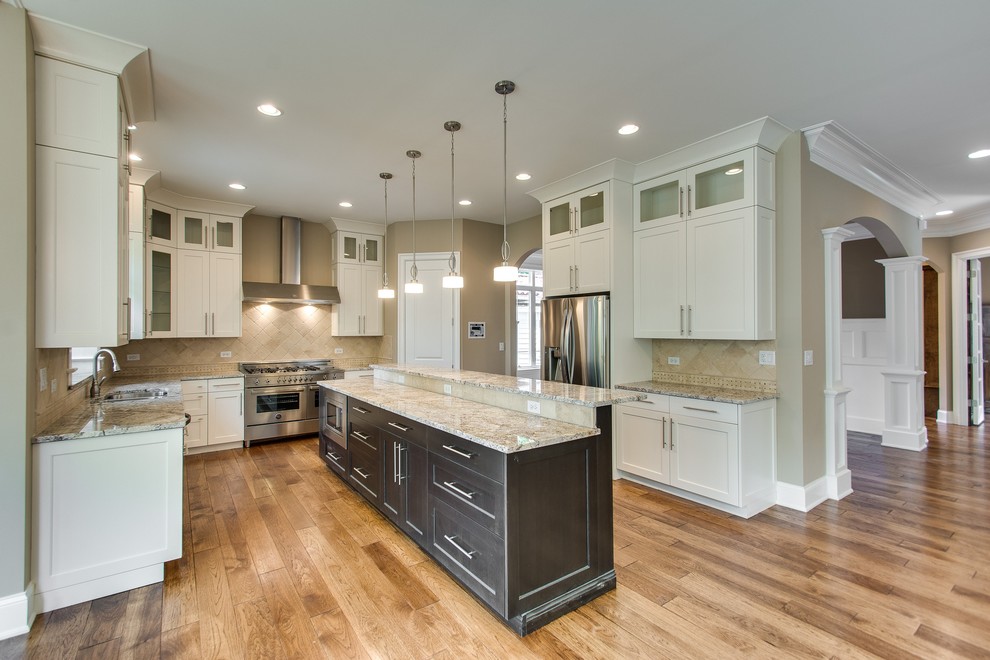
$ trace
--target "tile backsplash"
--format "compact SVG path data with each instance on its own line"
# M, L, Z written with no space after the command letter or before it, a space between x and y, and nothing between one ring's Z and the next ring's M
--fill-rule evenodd
M244 303L242 315L242 336L229 338L172 338L136 340L116 350L121 366L125 371L138 373L149 368L186 366L202 368L236 364L245 361L273 361L295 359L332 359L340 366L359 366L394 358L387 354L392 343L389 337L332 337L331 308L324 306L310 306ZM139 354L140 360L127 361L128 354ZM231 352L230 358L220 358L220 352ZM335 352L339 347L343 353Z
M776 367L771 365L759 365L759 351L776 351L776 340L752 341L657 339L653 341L653 380L672 381L696 384L708 384L748 390L771 391L776 389ZM679 358L679 365L669 365L669 357Z

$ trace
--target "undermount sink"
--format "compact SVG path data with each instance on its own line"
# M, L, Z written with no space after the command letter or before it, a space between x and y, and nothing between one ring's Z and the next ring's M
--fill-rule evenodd
M122 390L112 392L104 396L102 400L107 402L134 401L152 399L165 397L168 393L165 389L156 388L154 389Z

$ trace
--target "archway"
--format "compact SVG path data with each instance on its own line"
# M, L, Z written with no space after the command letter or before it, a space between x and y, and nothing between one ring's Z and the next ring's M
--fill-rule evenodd
M921 267L925 257L909 257L899 238L885 223L873 217L859 217L848 221L841 226L822 230L825 250L826 366L825 388L826 488L829 499L840 499L852 492L851 475L847 466L846 432L847 396L850 390L842 376L842 277L841 244L856 235L873 234L890 258L878 260L884 267L887 353L883 370L884 386L884 412L883 445L918 450L927 446L923 404L924 373L921 345Z
M541 308L543 296L543 255L541 247L525 252L517 262L519 276L511 296L512 300L510 316L512 345L510 352L507 356L513 373L519 377L540 378L542 374L542 365Z

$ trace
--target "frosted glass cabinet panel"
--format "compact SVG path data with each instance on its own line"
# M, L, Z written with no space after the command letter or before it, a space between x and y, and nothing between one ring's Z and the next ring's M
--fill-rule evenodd
M572 194L544 204L543 211L544 242L573 238L578 235L607 230L610 226L607 210L607 183L587 188Z
M685 215L685 197L686 184L684 171L680 171L638 184L634 188L634 230L637 231L684 220Z
M175 247L177 242L176 230L177 226L177 213L175 209L149 200L146 204L147 223L146 230L146 241L153 244L171 247Z
M605 196L603 190L595 190L580 197L578 209L578 226L581 230L585 230L599 226L603 226L605 222Z
M730 203L744 199L745 195L744 181L746 172L745 161L740 160L699 172L695 174L694 204L695 209L700 211L717 205Z
M175 248L160 247L147 243L146 274L145 282L146 286L145 303L147 307L147 337L176 337L176 298L178 275L176 258L177 253Z
M178 211L178 247L186 249L207 250L207 239L209 220L209 214L184 211Z
M382 237L376 235L338 231L333 234L332 239L334 244L333 249L334 263L345 263L375 265L381 265L382 261L381 247Z
M569 201L566 200L561 203L559 203L550 207L548 213L549 220L548 224L550 237L561 237L567 235L571 232L571 209Z

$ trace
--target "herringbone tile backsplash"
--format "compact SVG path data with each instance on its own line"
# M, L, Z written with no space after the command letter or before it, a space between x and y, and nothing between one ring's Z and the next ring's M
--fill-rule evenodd
M242 318L242 336L235 338L173 338L136 340L116 350L125 371L138 373L149 368L187 366L201 367L231 365L246 361L274 361L296 359L331 359L341 367L360 366L393 358L385 353L390 351L391 342L389 337L332 337L331 308L323 306L309 306L244 303ZM127 354L140 354L140 361L126 361ZM220 352L231 351L231 358L220 358ZM343 349L342 353L335 353L337 348Z

